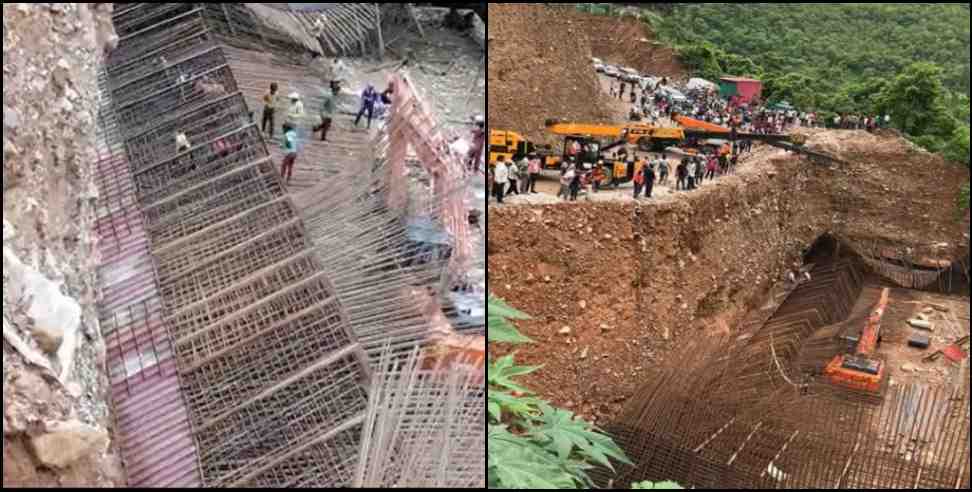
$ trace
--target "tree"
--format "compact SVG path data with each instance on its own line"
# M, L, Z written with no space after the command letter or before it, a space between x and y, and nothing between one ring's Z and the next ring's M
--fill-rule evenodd
M940 136L954 132L954 124L948 124L952 119L947 113L945 105L945 89L942 82L943 70L937 65L926 62L918 62L911 65L886 86L878 97L878 108L882 113L891 115L895 126L907 134L917 137L928 135Z

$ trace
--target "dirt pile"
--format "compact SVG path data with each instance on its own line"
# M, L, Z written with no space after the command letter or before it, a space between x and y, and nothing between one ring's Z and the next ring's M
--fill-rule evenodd
M97 254L93 231L98 192L94 184L94 148L97 100L96 79L104 48L118 40L111 26L111 4L50 4L4 3L3 8L3 108L4 114L3 213L4 221L3 380L3 487L105 486L120 485L124 480L115 451L106 451L112 429L104 348L95 307L97 295Z
M554 143L544 131L544 122L551 117L577 121L608 122L611 118L590 61L591 50L586 38L585 25L572 25L573 13L560 9L549 8L541 4L489 4L488 44L488 124L490 128L515 130L536 141Z
M874 135L864 131L839 132L820 130L809 130L808 146L839 157L851 165L819 170L815 193L831 197L834 216L833 228L862 252L877 256L889 250L899 257L951 259L959 258L968 251L968 215L963 219L957 211L961 183L969 183L969 172L967 167L945 161L941 156L918 149L905 139L890 133Z
M615 17L591 15L574 9L561 7L572 25L581 27L586 36L594 57L602 59L605 63L633 68L642 73L660 77L667 77L682 81L689 80L689 73L681 63L675 51L656 39L654 35L646 24L631 17Z
M686 74L672 50L655 41L647 26L634 19L599 16L583 13L568 7L550 7L539 4L490 4L488 33L489 47L488 84L488 123L491 128L515 130L535 141L553 144L557 141L544 132L544 122L551 118L589 122L615 122L615 116L607 96L601 89L590 60L591 56L654 75L685 78Z
M737 329L767 298L771 290L810 249L818 237L828 233L862 253L878 246L954 259L968 255L967 225L956 219L954 198L959 183L969 181L969 170L923 154L900 153L906 144L894 138L826 132L813 134L810 145L833 151L849 163L845 166L826 168L776 149L762 148L749 166L715 186L658 203L583 203L489 209L488 280L493 293L534 318L517 324L525 334L539 343L516 348L519 364L544 365L544 369L526 377L526 385L557 404L600 422L615 417L623 402L639 387L650 366L664 362L681 341ZM508 347L490 347L493 355L509 353Z

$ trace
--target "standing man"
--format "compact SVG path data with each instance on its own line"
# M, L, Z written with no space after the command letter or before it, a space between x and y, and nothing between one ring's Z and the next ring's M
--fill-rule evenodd
M509 170L505 161L505 156L499 156L494 171L494 184L493 188L495 192L498 204L503 204L503 200L509 180Z
M269 92L265 94L263 99L264 107L262 118L261 130L271 138L273 138L273 134L275 123L275 111L279 104L278 85L275 81L274 83L271 83Z
M560 180L560 189L557 196L558 198L562 198L566 200L569 198L569 188L575 176L575 166L572 161L565 164L565 169L562 174Z
M475 127L472 133L472 138L473 144L467 155L467 160L474 174L479 172L479 169L482 163L486 140L485 123L483 116L475 116Z
M698 167L695 159L691 159L687 167L687 190L695 190L695 183Z
M527 168L529 177L527 183L527 192L531 194L536 194L535 186L541 171L541 161L536 154L530 154Z
M298 135L296 129L288 123L285 123L283 129L284 133L282 145L286 154L281 166L281 177L285 179L288 187L292 177L293 171L297 157L298 149Z
M331 94L323 93L323 100L320 115L321 121L320 125L314 128L314 132L321 131L321 142L327 142L327 135L332 124L335 111L335 100L340 91L340 87L333 80L331 83Z
M633 175L634 191L634 200L638 200L644 187L645 182L645 178L644 169L648 166L642 166L639 170L636 166L634 177Z
M514 194L519 195L519 187L518 187L520 171L519 168L519 164L514 160L509 163L508 168L508 174L509 188L507 192L506 191L506 196L510 196Z
M662 158L659 163L659 173L660 175L659 184L663 185L667 185L670 171L670 167L667 158Z
M656 179L655 173L653 165L645 165L642 171L643 173L644 190L645 198L652 199L653 190Z
M361 97L361 106L355 121L355 127L357 128L363 115L367 112L368 116L368 128L370 129L374 114L375 104L377 101L379 96L373 85L369 84L366 88Z
M689 162L687 158L683 158L679 165L677 166L676 171L676 191L683 191L687 189L688 166L688 162Z

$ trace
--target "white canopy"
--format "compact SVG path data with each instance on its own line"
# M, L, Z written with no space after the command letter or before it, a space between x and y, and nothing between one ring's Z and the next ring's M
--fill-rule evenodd
M699 88L705 89L718 90L719 86L712 82L699 78L693 78L689 80L685 88L690 91L695 90Z

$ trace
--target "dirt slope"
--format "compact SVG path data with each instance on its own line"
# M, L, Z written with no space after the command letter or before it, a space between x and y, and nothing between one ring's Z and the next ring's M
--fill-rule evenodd
M632 67L647 73L683 78L686 73L671 50L654 44L652 35L644 25L635 20L590 15L565 7L550 7L539 4L508 4L489 4L488 119L490 128L515 130L536 141L555 144L555 140L544 133L544 122L551 118L590 122L612 122L614 117L608 97L600 88L589 59L594 56L619 65Z
M528 138L540 140L546 137L543 132L546 118L560 118L583 121L609 121L610 115L606 110L590 61L591 51L581 29L567 24L568 14L561 10L549 8L539 4L489 4L488 47L488 124L491 128L512 130L524 133Z
M591 15L573 9L560 7L573 25L580 26L586 36L594 57L600 58L607 63L630 67L646 74L669 77L678 80L688 80L690 74L682 65L674 51L657 40L646 24L630 17L623 18Z

